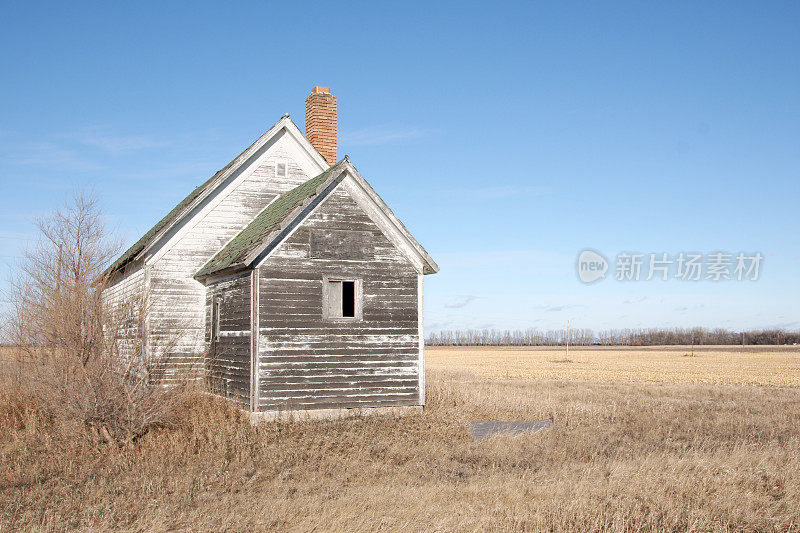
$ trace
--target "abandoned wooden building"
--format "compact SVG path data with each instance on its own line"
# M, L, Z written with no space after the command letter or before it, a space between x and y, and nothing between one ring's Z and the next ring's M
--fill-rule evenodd
M118 308L146 293L148 304L139 319L143 352L164 351L158 361L164 381L203 368L217 392L235 400L244 408L254 412L367 408L424 405L423 275L437 272L439 267L346 158L336 162L336 97L325 87L315 87L305 102L306 133L305 137L287 114L228 165L200 185L109 267L106 300Z

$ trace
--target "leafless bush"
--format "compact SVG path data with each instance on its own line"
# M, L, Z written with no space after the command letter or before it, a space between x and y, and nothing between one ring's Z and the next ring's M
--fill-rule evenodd
M82 193L74 195L64 207L37 221L39 237L25 254L11 283L9 292L10 312L5 322L7 342L14 348L6 350L2 367L2 406L8 423L21 423L32 412L76 433L107 441L120 443L136 439L151 427L169 423L169 414L179 398L179 390L156 386L150 378L164 354L146 354L143 323L149 307L146 293L135 294L112 310L104 301L103 291L106 281L103 270L119 252L119 244L110 238L95 197Z

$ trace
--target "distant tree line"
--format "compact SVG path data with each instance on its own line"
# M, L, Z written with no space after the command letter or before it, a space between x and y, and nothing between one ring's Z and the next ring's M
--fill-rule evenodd
M664 345L771 345L800 344L800 331L789 331L780 329L755 330L740 332L720 328L712 329L697 327L693 328L608 329L596 332L590 329L571 329L568 337L566 329L544 331L535 329L519 330L475 329L453 330L430 333L426 341L426 345L439 346L545 346L564 345L568 340L571 345L643 346Z

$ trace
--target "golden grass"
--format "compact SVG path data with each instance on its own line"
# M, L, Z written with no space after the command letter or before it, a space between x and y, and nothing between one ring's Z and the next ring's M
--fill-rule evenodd
M400 418L384 417L250 426L240 414L220 402L199 398L188 404L179 428L153 431L134 444L121 447L63 438L56 426L30 409L13 423L0 422L0 531L95 530L157 531L334 530L619 530L720 531L725 530L800 531L800 388L745 385L510 379L482 377L458 367L441 370L445 350L429 350L428 405L423 413ZM517 437L502 436L475 443L467 430L469 420L552 420L557 428ZM675 365L688 362L676 354ZM569 368L576 363L551 363Z
M430 347L426 349L426 365L430 370L464 369L488 379L577 380L604 382L653 382L725 384L745 384L779 386L800 386L800 346L706 346L694 347L694 357L690 346L661 346L657 347L570 347L567 359L564 347Z

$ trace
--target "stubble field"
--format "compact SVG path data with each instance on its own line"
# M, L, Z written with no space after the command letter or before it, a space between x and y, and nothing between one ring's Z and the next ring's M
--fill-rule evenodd
M699 350L695 357L684 357L682 349L571 350L567 360L561 350L466 349L428 348L427 407L423 413L404 417L355 418L316 422L274 423L253 427L225 404L199 397L189 403L179 427L152 432L133 445L118 447L84 440L30 411L0 414L0 531L32 530L221 531L266 530L560 530L779 531L800 530L800 388L796 388L800 356L796 348L766 348L743 353L721 349ZM476 443L470 436L467 425L474 420L541 420L552 420L556 428L516 437L502 436Z
M486 379L535 380L557 380L609 382L659 382L697 384L728 384L745 385L800 386L800 346L693 346L618 347L570 347L568 351L563 347L429 347L426 352L428 369L433 370L466 370Z

